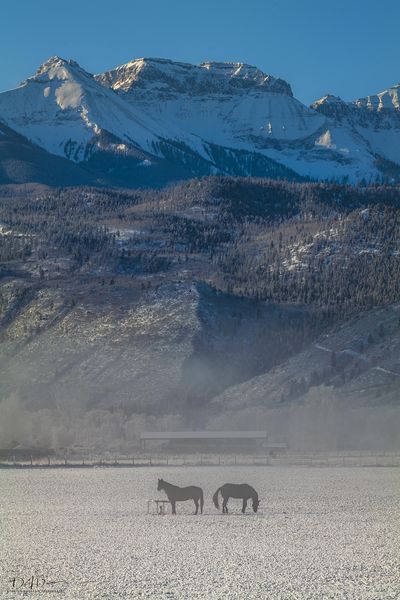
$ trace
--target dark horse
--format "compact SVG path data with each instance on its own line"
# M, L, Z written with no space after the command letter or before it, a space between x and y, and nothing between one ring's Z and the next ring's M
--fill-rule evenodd
M162 479L158 479L158 483L157 490L159 491L164 490L172 507L172 514L176 514L176 501L184 501L193 499L196 509L194 514L198 514L199 504L200 501L200 509L202 514L204 502L203 491L200 487L194 486L183 487L183 488L176 486L167 482Z
M247 484L236 484L226 483L217 490L213 496L213 501L216 508L219 509L218 495L220 491L223 499L222 510L223 514L228 512L227 503L230 497L235 498L239 498L243 500L242 513L245 513L247 502L251 497L252 501L252 507L254 512L257 512L260 501L257 493L254 488Z

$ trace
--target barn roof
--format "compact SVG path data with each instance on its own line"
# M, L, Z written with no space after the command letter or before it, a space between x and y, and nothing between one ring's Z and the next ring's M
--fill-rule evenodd
M141 440L164 440L179 439L183 440L216 439L267 439L267 432L263 431L180 431L178 432L142 432L140 435Z

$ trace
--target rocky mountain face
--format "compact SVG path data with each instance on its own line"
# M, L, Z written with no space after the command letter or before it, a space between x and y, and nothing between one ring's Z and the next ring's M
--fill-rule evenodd
M231 95L246 90L254 90L286 94L293 97L289 83L265 74L254 66L238 63L229 63L207 62L197 65L176 62L166 59L143 58L134 60L113 70L95 76L96 80L107 86L119 91L143 93L151 91L158 93L164 93L166 98L176 94L202 95L221 94Z
M328 95L314 102L310 107L329 117L333 117L337 120L349 120L353 119L354 124L367 125L369 121L374 124L389 128L395 126L399 127L400 119L400 102L399 98L400 88L400 83L378 94L359 99L352 102L346 102L337 96Z
M193 65L162 59L139 58L105 73L92 76L73 61L54 57L39 67L35 75L27 79L17 88L0 94L0 121L44 150L79 164L96 182L107 185L158 185L168 181L209 174L219 174L295 179L307 178L350 182L396 180L400 173L398 85L375 96L348 104L333 96L327 96L308 107L295 99L289 84L252 66L239 63L205 63Z

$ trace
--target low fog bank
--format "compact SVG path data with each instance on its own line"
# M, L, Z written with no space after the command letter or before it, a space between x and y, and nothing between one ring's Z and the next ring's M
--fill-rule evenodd
M331 388L320 386L310 389L304 401L299 405L270 408L258 406L232 410L226 409L217 413L214 408L196 414L199 429L220 430L267 430L270 442L286 442L291 451L307 452L359 450L368 451L400 451L400 406L381 406L355 407L339 405L335 400L334 392ZM117 451L123 453L140 450L140 432L145 431L177 431L195 428L193 412L189 414L165 414L161 416L135 413L127 415L122 409L100 409L82 410L76 405L58 409L45 408L38 410L28 410L15 395L0 402L0 448L43 448L63 451L77 448L94 452Z
M283 408L266 409L262 407L252 407L240 410L228 411L212 420L212 424L214 429L245 429L266 430L272 442L287 442L290 451L306 452L343 451L351 451L355 450L376 452L383 451L400 451L400 406L366 406L362 407L338 406L332 400L331 390L321 387L310 389L306 402L298 406L294 405Z

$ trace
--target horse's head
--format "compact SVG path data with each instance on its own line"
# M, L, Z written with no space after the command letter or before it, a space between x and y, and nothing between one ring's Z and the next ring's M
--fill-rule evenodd
M158 481L157 490L160 491L163 489L163 483L164 483L163 479L158 479Z
M256 513L258 509L259 503L260 505L260 499L259 501L258 496L257 496L253 498L252 507L253 507L253 511Z

